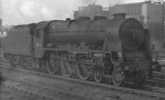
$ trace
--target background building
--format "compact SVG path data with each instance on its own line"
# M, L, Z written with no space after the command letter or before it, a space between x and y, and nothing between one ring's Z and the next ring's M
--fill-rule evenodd
M89 5L85 7L79 7L78 11L75 11L74 14L74 18L76 19L80 17L90 17L92 19L96 16L109 16L108 13L109 15L108 10L107 8L107 10L103 9L103 7L99 5L89 4L91 5Z
M112 7L108 7L110 8L108 10L104 10L101 6L97 5L88 5L90 6L80 8L79 10L74 13L74 17L75 19L80 17L82 16L86 16L91 18L92 20L94 17L95 16L105 16L110 19L111 18L113 17L113 14L120 13L125 13L126 15L126 17L133 17L137 19L142 22L145 28L149 29L150 32L152 36L151 40L155 46L156 45L158 46L156 47L161 47L162 41L164 41L165 35L165 6L164 2L163 4L158 2L154 2L146 1L148 2L132 3L128 4L124 4L116 5ZM165 47L165 42L163 44ZM152 41L153 40L155 41Z

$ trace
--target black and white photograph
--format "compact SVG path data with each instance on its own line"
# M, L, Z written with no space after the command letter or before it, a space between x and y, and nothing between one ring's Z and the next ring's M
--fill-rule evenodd
M0 0L0 100L165 100L165 0Z

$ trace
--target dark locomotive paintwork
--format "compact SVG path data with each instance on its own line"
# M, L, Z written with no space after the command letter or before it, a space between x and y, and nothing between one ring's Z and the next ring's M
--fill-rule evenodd
M30 27L27 25L22 25L20 26L15 26L11 28L11 29L7 31L8 35L5 39L5 41L2 41L5 47L4 46L4 51L8 53L12 53L18 55L26 55L31 56L31 47L32 37L30 33L31 31Z
M132 17L138 19L142 24L143 22L144 27L149 30L149 31L151 35L151 43L154 51L153 52L153 57L158 57L158 59L164 59L165 55L164 51L165 47L164 45L164 41L165 35L164 37L165 29L164 31L165 26L164 23L165 15L164 10L165 12L165 5L162 1L162 3L155 2L151 2L150 0L148 1L147 1L136 3L121 4L110 7L109 8L108 10L102 9L100 6L96 5L90 5L82 7L74 13L74 18L78 18L82 16L87 16L93 18L94 18L95 15L100 15L108 17L106 18L111 18L113 14L118 13L125 13L128 15L125 17ZM107 14L104 14L105 13Z
M83 20L79 19L81 20L75 20L68 23L69 22L61 21L55 21L50 23L47 31L48 35L48 39L47 37L48 42L55 46L67 45L69 44L78 46L82 43L83 43L88 46L89 49L94 50L103 50L103 47L105 39L109 40L109 43L115 43L116 47L114 45L112 49L118 49L119 51L120 46L118 36L118 32L117 31L119 27L119 24L124 20L122 19L121 19L117 21L104 19L90 20L87 19ZM59 25L62 24L61 26Z
M45 29L46 31L45 27L46 28L48 24L48 22L44 21L46 22L41 22L36 25L32 25L31 28L32 26L31 34L33 37L33 45L32 43L33 51L33 56L37 58L40 58L44 56L44 50L43 49L45 46L46 45L45 42L46 34L47 36Z
M139 80L138 84L144 80L148 73L150 68L151 59L149 39L145 39L150 36L147 36L145 30L141 23L137 20L133 18L125 19L124 14L116 14L113 19L108 19L101 17L96 17L93 21L87 18L83 18L75 20L57 20L33 24L14 27L8 31L8 37L4 41L4 49L5 57L10 60L11 63L15 65L19 64L26 65L35 65L34 68L38 65L37 69L41 70L44 64L44 69L53 74L74 76L75 74L81 79L87 79L92 75L95 81L100 82L105 75L112 75L112 79L114 84L119 85L123 82L123 76L128 75L134 76L135 71L139 77L133 77L134 79ZM123 74L123 72L128 72L128 74ZM120 78L117 77L120 76Z

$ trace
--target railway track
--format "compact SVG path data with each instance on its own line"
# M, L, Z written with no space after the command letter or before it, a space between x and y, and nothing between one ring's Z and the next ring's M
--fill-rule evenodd
M31 97L41 98L38 100L90 100L84 97L78 96L80 95L76 95L69 93L68 93L65 91L60 90L53 88L54 89L47 87L46 87L40 84L36 84L33 82L28 82L24 80L24 81L10 79L6 79L8 80L3 83L4 84L3 86L8 88L13 89L17 91L19 91L23 93L21 96L25 94L27 95L27 98ZM28 100L32 100L33 99L26 99ZM35 98L33 100L37 100Z
M164 94L165 94L164 90L159 90L159 87L152 87L151 92L146 91L142 90L131 89L119 87L117 87L109 85L96 83L67 78L58 76L54 76L43 73L38 72L34 72L16 68L10 68L12 67L6 65L5 67L1 66L0 68L3 75L6 79L6 80L10 80L6 83L8 87L13 87L17 89L17 90L24 91L33 95L37 95L40 97L47 98L49 98L45 100L54 100L55 96L62 95L59 97L66 97L67 94L67 99L70 98L77 100L126 100L165 100L165 98ZM58 100L65 100L65 98L61 99Z
M165 73L164 72L160 72L154 71L153 74L153 78L149 80L147 80L147 83L154 85L159 85L157 86L165 87ZM0 64L4 65L2 64L8 64L9 62L5 60L2 60L2 58L0 58L0 62L2 62ZM18 65L20 68L22 67ZM8 66L10 66L9 64Z
M19 89L19 88L13 86L14 82L12 81L8 81L10 80L7 81L2 84L1 83L0 94L0 99L3 100L54 100L52 99L38 95L24 90L23 89ZM10 82L10 86L9 84Z

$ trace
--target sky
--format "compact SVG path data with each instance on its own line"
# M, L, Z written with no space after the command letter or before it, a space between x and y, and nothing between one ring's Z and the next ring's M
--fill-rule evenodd
M145 1L143 0L1 0L2 7L1 11L1 15L3 22L4 25L13 25L30 23L35 22L46 20L60 19L71 18L73 17L73 12L79 8L81 6L83 6L94 3L97 4L101 5L104 7L106 7L121 3L140 2Z

